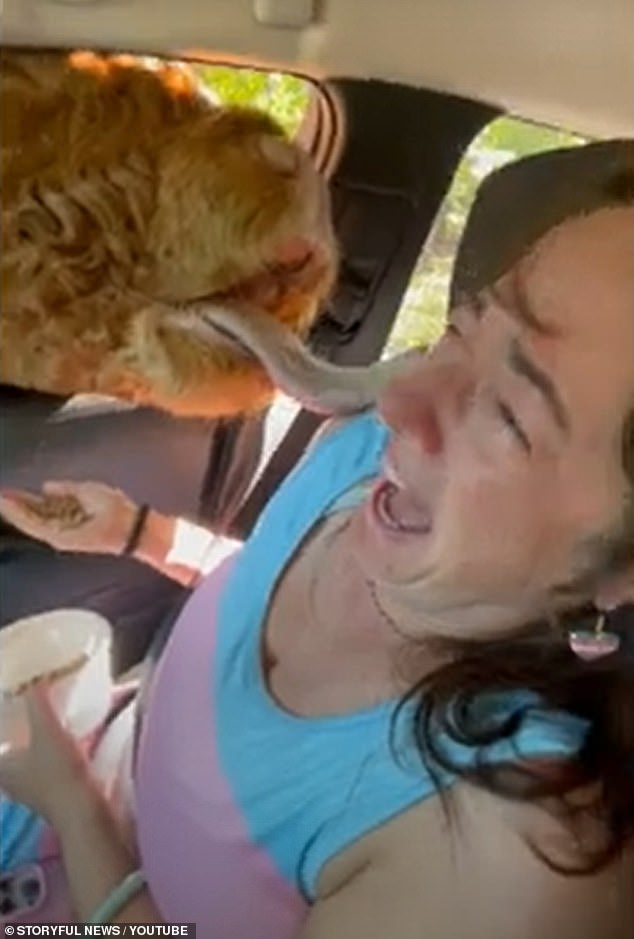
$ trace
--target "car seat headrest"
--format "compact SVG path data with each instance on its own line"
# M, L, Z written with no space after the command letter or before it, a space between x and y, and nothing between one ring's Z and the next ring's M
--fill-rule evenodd
M450 301L452 306L461 293L472 294L493 283L524 254L545 233L570 217L588 213L610 204L634 203L634 140L624 139L594 143L549 151L517 160L495 171L483 181L470 211L456 257L452 279Z

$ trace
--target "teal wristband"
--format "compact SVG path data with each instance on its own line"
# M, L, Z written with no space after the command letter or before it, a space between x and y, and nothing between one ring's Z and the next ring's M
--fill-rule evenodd
M125 877L110 893L91 916L87 919L86 924L105 924L110 922L145 885L145 879L141 870L136 870Z

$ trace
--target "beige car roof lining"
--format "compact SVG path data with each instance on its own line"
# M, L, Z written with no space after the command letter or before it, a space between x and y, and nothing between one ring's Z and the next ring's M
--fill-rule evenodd
M634 3L630 0L323 0L315 3L296 0L43 0L4 0L2 15L2 41L6 44L114 47L174 55L180 52L229 53L247 61L304 69L320 77L335 75L392 80L449 92L486 101L526 117L596 136L631 136L634 125ZM287 20L290 14L306 23L296 26L269 25Z

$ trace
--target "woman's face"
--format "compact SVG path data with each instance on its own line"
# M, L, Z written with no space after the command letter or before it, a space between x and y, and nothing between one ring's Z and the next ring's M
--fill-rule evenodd
M393 614L400 609L408 622L463 635L496 633L554 608L557 590L585 571L601 539L622 517L626 487L621 458L621 437L624 418L634 401L634 210L615 207L570 221L546 235L527 256L482 295L467 299L451 312L449 329L433 350L389 385L378 402L378 413L392 432L382 476L372 496L354 515L350 531L365 575L376 582L380 596Z

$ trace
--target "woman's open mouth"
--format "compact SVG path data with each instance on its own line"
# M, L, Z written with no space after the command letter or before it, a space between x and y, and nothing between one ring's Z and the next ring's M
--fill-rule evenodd
M421 535L430 533L432 526L432 519L430 511L413 498L408 492L392 481L383 479L375 486L371 498L371 507L372 513L382 528L392 533Z

